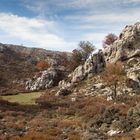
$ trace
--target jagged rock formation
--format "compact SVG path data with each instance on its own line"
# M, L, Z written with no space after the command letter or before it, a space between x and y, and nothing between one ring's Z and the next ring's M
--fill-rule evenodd
M41 71L38 78L36 75L31 79L29 79L26 83L26 90L32 91L43 90L49 88L50 88L57 85L59 81L63 79L65 74L65 68L63 67L53 67L49 68L47 70L43 71Z
M136 24L128 26L126 26L120 35L118 40L117 40L111 45L104 50L104 54L106 59L106 61L111 62L127 60L134 57L139 57L140 55L140 23L136 23Z
M58 91L56 95L58 95L62 93L64 89L70 88L71 86L75 86L74 85L82 80L83 80L88 77L92 77L95 74L100 73L104 69L106 64L105 61L104 56L102 52L103 51L99 51L99 52L92 55L84 64L79 66L70 74L69 75L67 80L63 80L59 82L59 85L60 91Z
M118 40L117 40L111 45L104 50L104 54L105 56L106 62L111 62L122 61L127 63L127 65L126 69L128 78L130 78L131 84L133 83L134 84L135 82L135 85L138 85L134 87L140 87L140 63L139 65L140 59L140 23L137 23L133 25L126 26L120 35Z
M125 28L120 35L119 39L115 41L112 45L108 46L103 52L103 54L100 50L99 53L95 54L90 58L92 59L87 60L84 65L82 65L76 68L73 73L70 74L67 80L64 80L59 82L59 86L60 90L58 91L56 95L57 95L61 94L66 91L63 89L75 89L71 87L73 86L74 88L75 83L76 83L84 79L89 76L92 76L97 73L101 72L107 63L117 62L118 61L122 61L125 67L127 74L128 79L126 85L124 82L124 91L122 92L126 92L131 94L135 93L135 90L139 92L140 90L140 23L136 23L135 25L126 26ZM100 79L101 78L97 78L96 82L91 84L84 86L85 90L84 89L80 91L82 93L86 95L94 95L96 94L109 95L111 94L111 90L104 85ZM120 89L118 94L122 94Z
M59 86L60 87L62 87L62 89L69 87L73 85L78 82L79 82L87 77L90 77L102 71L105 66L105 62L104 57L102 51L99 51L99 52L95 54L82 65L78 66L72 73L68 75L67 81L61 79L65 78L64 77L66 70L58 67L58 66L54 68L51 68L45 71L42 71L40 76L38 77L33 78L32 80L28 80L26 83L26 89L29 90L33 91L38 90L50 88L54 86L54 82L57 84L60 80ZM62 74L63 72L63 76Z
M68 76L70 77L68 78L71 78L71 82L74 83L80 81L78 80L82 80L86 77L90 77L93 76L93 75L98 73L102 71L105 66L105 62L104 57L102 51L97 52L99 53L93 54L93 56L90 56L92 57L88 59L84 64L85 65L82 65L76 68L72 74Z

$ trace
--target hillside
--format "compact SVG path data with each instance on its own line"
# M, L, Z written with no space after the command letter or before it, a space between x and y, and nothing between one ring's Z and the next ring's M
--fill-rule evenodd
M49 61L50 65L52 65L57 64L63 53L61 52L53 51L49 51L44 49L34 48L29 48L21 46L14 45L0 44L0 94L14 94L20 92L24 92L25 90L25 84L24 84L27 79L28 78L32 77L36 72L38 72L36 65L38 61L46 59ZM67 54L70 55L70 53Z

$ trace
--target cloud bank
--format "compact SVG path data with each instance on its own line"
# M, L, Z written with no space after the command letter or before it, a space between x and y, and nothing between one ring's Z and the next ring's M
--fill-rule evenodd
M7 34L7 39L10 38L15 38L20 39L24 42L30 42L31 45L32 43L32 47L40 47L53 50L68 50L69 52L69 48L70 46L67 49L66 46L71 45L73 44L71 43L66 42L63 38L55 34L56 30L57 30L55 22L34 18L20 17L16 15L10 14L0 13L0 30Z
M67 0L69 1L63 0L35 0L37 1L31 0L15 0L15 7L9 8L6 2L4 3L6 11L0 10L0 38L0 42L6 43L21 44L31 47L39 47L52 50L71 51L76 48L79 41L88 40L92 42L98 48L102 48L102 41L108 33L114 33L118 35L124 27L126 25L133 24L140 21L140 15L139 17L140 9L140 0L97 0ZM21 12L20 9L22 6L23 10ZM2 8L0 2L0 9ZM20 5L20 8L17 7Z

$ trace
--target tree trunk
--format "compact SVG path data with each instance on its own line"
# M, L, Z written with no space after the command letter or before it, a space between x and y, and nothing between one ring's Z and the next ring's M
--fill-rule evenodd
M115 100L116 100L117 94L117 82L115 82L114 85L112 96L112 99Z

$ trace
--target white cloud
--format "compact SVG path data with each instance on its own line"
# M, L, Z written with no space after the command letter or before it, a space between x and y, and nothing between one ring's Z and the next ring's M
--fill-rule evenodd
M59 36L54 33L57 29L56 27L57 27L56 23L52 21L48 21L35 18L20 17L16 15L3 13L0 13L0 30L4 32L7 36L7 40L12 37L18 39L23 40L23 44L25 42L30 42L30 44L34 44L36 47L40 47L48 49L59 50L71 50L71 46L72 48L74 45L74 43L69 42L71 43L66 42L63 38ZM32 47L34 47L33 45Z
M140 0L123 0L123 2L128 3L135 3L140 2Z
M104 38L107 34L105 33L89 33L85 34L82 38L82 40L84 40L92 42L94 46L95 45L98 49L101 48L102 48L102 42Z
M70 20L74 20L78 22L83 22L85 27L86 23L90 23L91 26L91 24L94 25L94 23L99 23L103 25L104 27L104 24L109 24L116 23L114 24L123 23L134 23L140 21L140 17L139 12L140 14L140 9L135 8L135 9L124 10L126 11L124 13L116 12L101 14L95 14L79 15L74 15L66 16L65 19Z
M105 1L106 0L97 0L99 1L93 0L68 0L70 1L62 0L53 0L47 1L43 0L35 1L30 3L28 0L24 0L24 3L27 8L33 11L42 13L42 12L46 11L50 12L49 10L51 5L51 7L58 7L54 10L63 10L68 8L72 9L70 8L83 8L88 6L86 5L91 5Z
M106 33L89 33L85 35L82 37L87 39L86 40L92 41L93 40L97 40L97 41L104 38L106 35Z

